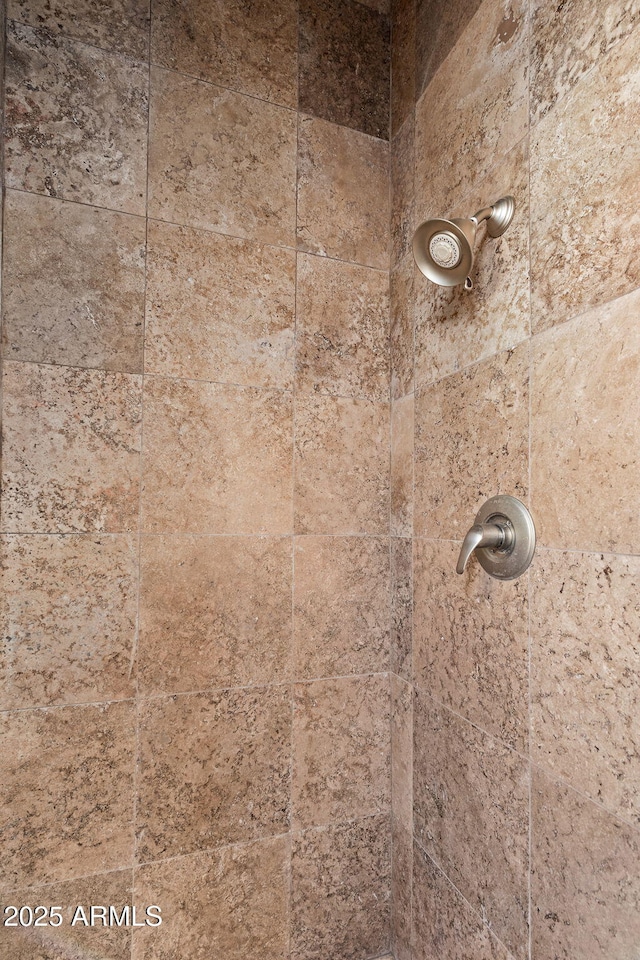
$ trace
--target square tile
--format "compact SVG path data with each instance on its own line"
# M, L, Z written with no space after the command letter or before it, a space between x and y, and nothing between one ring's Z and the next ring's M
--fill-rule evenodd
M291 396L282 392L148 376L145 381L144 469L142 494L143 527L146 532L168 533L175 532L233 534L284 534L292 532L292 485L291 466L293 437Z
M390 593L389 544L387 538L331 537L296 537L295 556L294 615L295 674L297 679L326 677L387 671L389 663L389 599Z
M56 882L132 865L133 849L133 783L135 732L135 709L131 701L108 704L84 705L9 712L0 715L4 748L0 757L0 779L4 817L4 842L1 878L3 889L16 889L22 886Z
M4 442L2 505L3 529L7 532L128 532L138 528L141 413L141 377L124 374L5 361L3 382Z
M296 256L294 252L186 227L151 221L148 226L147 307L145 334L145 372L172 376L265 387L288 388L293 383Z
M62 35L141 60L148 59L150 7L149 0L112 0L107 4L100 0L58 0L53 6L49 0L7 0L7 17L35 27L42 27L53 34Z
M413 530L413 505L414 493L413 489L414 471L414 396L412 394L391 402L391 455L390 478L391 520L391 536L411 537Z
M151 74L151 104L149 172L149 217L273 244L293 246L295 234L296 114L281 107L219 87L153 67Z
M158 698L142 701L140 708L140 747L136 834L138 862L163 859L239 842L247 842L283 833L289 829L289 812L291 752L291 698L288 686Z
M169 0L154 0L151 40L151 62L181 73L191 75L252 96L293 108L297 106L297 3L293 0L265 0L258 4L247 4L237 0L183 0L178 4Z
M388 16L354 0L301 0L299 31L299 109L307 113L383 139L389 138L389 116L390 22Z
M390 754L390 700L389 681L386 675L317 681L295 686L294 725L293 735L294 753L292 796L294 825L298 828L373 815L389 810L391 797Z
M140 605L140 633L138 645L138 669L140 689L144 694L169 693L276 682L288 679L291 668L292 642L291 604L292 555L290 539L183 536L143 536Z
M125 699L135 695L135 679L131 675L131 663L136 636L138 574L137 543L133 536L91 535L42 536L9 535L0 538L0 575L4 600L0 612L0 633L3 639L0 660L0 709Z
M148 106L148 68L120 56L19 24L9 22L6 67L5 174L8 187L145 216Z
M389 163L389 147L388 143L322 120L301 116L299 134L297 230L297 245L300 250L387 270L389 261L389 190L388 185Z
M295 430L295 528L297 533L347 534L388 534L389 510L389 405L371 401L320 396L314 397L297 396L296 401Z
M146 225L144 219L78 204L8 190L5 203L3 289L3 339L5 358L10 359L137 373L142 372L144 318Z
M343 396L361 397L383 401L389 397L389 284L388 273L321 257L298 254L296 315L296 388L303 393L327 393Z

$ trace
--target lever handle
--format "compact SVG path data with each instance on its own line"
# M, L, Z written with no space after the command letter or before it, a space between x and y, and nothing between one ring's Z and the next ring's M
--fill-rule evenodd
M509 526L503 526L497 523L476 523L470 528L465 537L462 545L456 568L457 574L463 574L473 552L479 547L509 548L513 541L513 532Z

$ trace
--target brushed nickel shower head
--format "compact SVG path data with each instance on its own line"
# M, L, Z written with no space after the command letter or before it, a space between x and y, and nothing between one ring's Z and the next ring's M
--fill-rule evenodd
M423 274L434 283L449 287L463 283L467 289L471 289L472 283L469 275L473 264L474 246L478 224L487 220L487 233L494 238L501 236L511 223L515 210L515 200L511 195L499 200L490 207L484 208L468 219L457 218L452 220L436 218L427 221L416 229L413 240L413 250L416 263Z

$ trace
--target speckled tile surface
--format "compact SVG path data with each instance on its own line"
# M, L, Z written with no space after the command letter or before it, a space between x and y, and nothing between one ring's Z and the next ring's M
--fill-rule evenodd
M412 540L393 537L390 543L391 577L391 670L408 681L412 681L412 635L413 587Z
M414 395L410 395L391 402L391 465L390 469L391 527L392 536L411 536L413 531L414 469Z
M483 0L416 0L416 95L419 96L429 84L480 6Z
M391 371L391 394L393 399L398 399L412 392L414 388L414 305L415 285L419 279L412 252L409 252L390 274L390 337Z
M112 50L139 60L148 59L149 39L150 0L92 0L56 0L55 5L48 0L7 0L7 17L35 27L43 27L54 34L60 34L95 46Z
M415 211L414 173L415 167L415 129L413 112L394 137L391 143L391 262L392 268L397 266L406 256L412 253L412 243L414 227Z
M393 0L391 7L392 44L391 55L391 133L395 135L408 116L413 112L416 90L416 0Z

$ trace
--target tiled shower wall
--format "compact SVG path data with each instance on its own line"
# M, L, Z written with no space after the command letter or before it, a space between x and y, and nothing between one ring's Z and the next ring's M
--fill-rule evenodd
M637 107L640 90L640 8L629 0L599 4L586 0L486 0L470 4L399 0L392 14L392 559L395 579L392 664L393 701L394 941L397 960L530 957L540 960L624 960L636 955L640 941L640 558L640 471L640 289ZM516 217L503 239L491 240L480 230L471 293L435 287L414 270L410 247L413 226L432 216L467 216L509 192L516 197ZM473 559L464 577L454 574L460 542L484 500L498 493L512 494L529 504L538 530L538 549L529 573L513 583L494 582Z
M3 904L161 904L163 927L136 930L71 927L22 931L0 927L3 958L99 955L110 960L367 958L388 948L390 905L389 475L388 130L389 18L383 4L310 0L246 4L228 0L93 2L8 0L7 23L3 337L2 646L0 686Z

